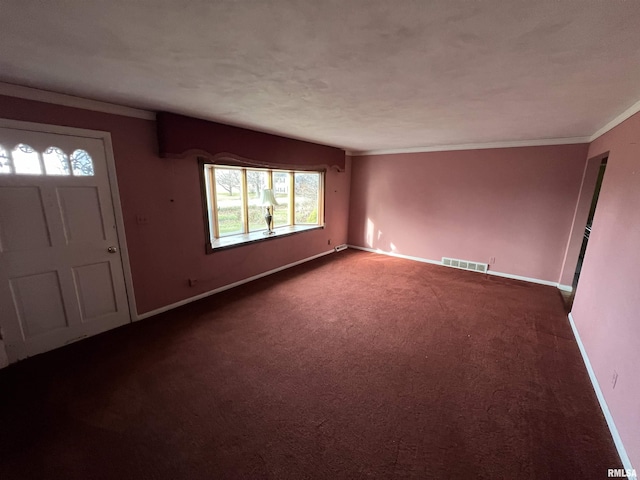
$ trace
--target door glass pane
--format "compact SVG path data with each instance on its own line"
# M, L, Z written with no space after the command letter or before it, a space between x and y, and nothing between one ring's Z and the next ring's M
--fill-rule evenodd
M17 174L32 174L39 175L43 174L38 154L33 148L28 145L22 144L18 144L12 152L12 156L14 164L15 172Z
M268 172L265 170L253 170L247 169L248 210L249 220L249 231L266 230L267 226L265 218L266 207L261 206L262 191L268 187Z
M8 152L0 145L0 174L10 174L11 170L10 161L8 156Z
M295 172L295 224L318 224L318 204L320 180L320 173L307 173Z
M84 150L79 149L74 151L71 156L71 165L74 176L94 176L94 171L93 164L91 156Z
M278 203L274 210L274 225L275 227L292 225L289 213L290 197L290 173L286 172L273 172L273 188L275 197Z
M48 147L43 154L43 158L45 169L47 175L70 175L70 170L67 155L60 149L56 147Z
M223 168L215 168L216 188L216 197L218 212L218 223L220 236L243 233L243 227L241 185L241 172L239 169Z

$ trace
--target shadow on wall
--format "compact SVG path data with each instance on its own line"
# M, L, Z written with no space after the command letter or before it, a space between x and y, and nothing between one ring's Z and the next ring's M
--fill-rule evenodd
M365 242L368 248L374 249L380 252L389 253L399 253L396 246L380 229L376 230L374 221L367 217L365 237Z

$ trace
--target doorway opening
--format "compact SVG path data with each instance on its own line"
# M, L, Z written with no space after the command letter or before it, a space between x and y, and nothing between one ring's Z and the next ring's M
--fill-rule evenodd
M583 236L581 248L572 283L573 292L575 292L577 287L588 243L592 228L593 221L602 184L603 179L607 164L608 157L606 157L601 160L597 179L592 199L588 217Z

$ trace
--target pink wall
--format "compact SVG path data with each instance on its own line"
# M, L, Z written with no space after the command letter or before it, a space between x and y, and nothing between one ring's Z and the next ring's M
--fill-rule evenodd
M353 158L349 234L350 244L439 261L445 256L489 263L491 256L496 258L491 270L554 282L559 279L579 192L588 148L586 144L570 145L365 156Z
M326 228L205 255L205 243L198 168L196 159L160 159L157 154L156 126L154 121L118 116L8 97L0 96L0 117L19 120L107 131L111 132L118 180L138 313L143 313L314 255L331 249L334 244L346 243L347 231L350 173L331 170L326 174L326 203L325 210ZM145 214L149 219L149 224L139 225L135 222L136 214ZM195 287L189 287L188 278L199 279ZM252 132L247 131L247 142L253 141ZM332 246L327 245L330 238Z
M638 347L640 343L640 114L636 114L592 143L589 150L589 158L609 151L608 161L573 308L572 315L632 464L637 468L640 464L640 385ZM612 378L614 371L618 373L617 383L613 389Z

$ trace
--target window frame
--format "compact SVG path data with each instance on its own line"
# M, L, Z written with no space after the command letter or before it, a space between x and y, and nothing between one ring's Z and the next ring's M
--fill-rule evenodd
M216 162L203 158L199 158L198 163L201 191L203 218L205 229L205 250L207 254L224 249L232 248L300 233L307 231L325 228L325 202L326 170L306 170L231 164ZM273 177L274 172L283 172L289 174L289 192L290 198L288 216L291 224L284 226L273 226L274 235L263 235L267 228L249 232L247 176L247 170L267 171L267 188L274 188ZM243 233L220 236L217 218L217 205L215 167L220 168L237 169L241 171L241 181L242 219ZM318 222L314 224L295 224L295 173L314 173L319 175L318 204Z

